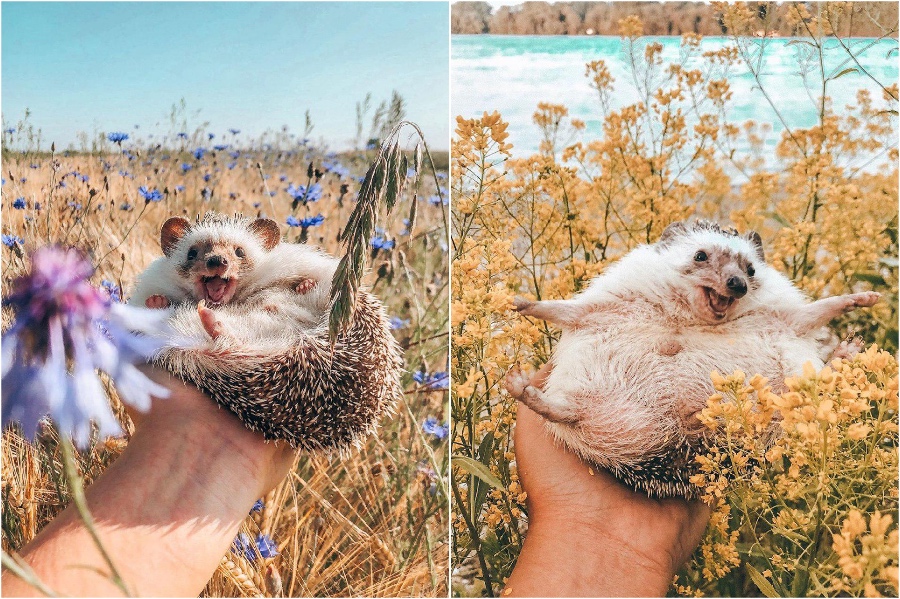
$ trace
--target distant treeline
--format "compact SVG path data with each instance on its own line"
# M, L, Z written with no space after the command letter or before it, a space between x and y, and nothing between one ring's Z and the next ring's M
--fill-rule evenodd
M549 2L532 1L514 6L500 8L492 14L491 6L485 2L459 1L451 6L451 29L453 34L577 35L618 35L618 21L630 15L638 15L644 23L644 34L661 36L694 33L705 35L723 35L728 31L721 13L713 4L694 2ZM843 2L844 8L836 32L842 37L877 37L885 35L896 38L898 26L898 3L894 1ZM759 26L753 33L782 36L809 35L802 21L798 19L791 3L749 2ZM814 17L819 9L816 2L804 2L806 11Z

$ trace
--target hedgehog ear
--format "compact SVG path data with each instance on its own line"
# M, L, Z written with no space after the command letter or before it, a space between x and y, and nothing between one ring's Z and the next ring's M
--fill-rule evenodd
M168 219L162 226L160 240L162 249L166 257L171 255L177 244L191 228L190 222L183 217L177 216Z
M765 260L765 255L762 240L759 234L755 231L750 231L746 234L746 238L754 248L759 259L764 262Z
M281 233L276 222L270 219L263 218L259 218L249 225L249 230L258 237L267 252L279 244L281 239Z
M659 238L658 243L664 246L670 241L678 236L687 233L687 226L682 222L674 222L668 225Z

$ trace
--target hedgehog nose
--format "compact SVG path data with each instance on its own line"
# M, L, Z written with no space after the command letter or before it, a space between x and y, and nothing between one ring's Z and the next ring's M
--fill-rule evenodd
M207 260L206 264L208 268L215 268L225 266L227 266L227 261L224 257L218 256L212 256Z
M747 291L747 286L745 281L739 277L733 276L727 280L727 287L734 297L739 298L744 296Z

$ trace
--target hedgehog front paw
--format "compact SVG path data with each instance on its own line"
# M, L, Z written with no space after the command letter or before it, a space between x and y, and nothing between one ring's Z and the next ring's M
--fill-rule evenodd
M154 294L149 297L145 300L145 304L147 308L156 309L162 309L167 308L171 305L169 300L164 295L158 294Z
M864 307L870 307L876 304L881 297L880 293L869 291L870 292L865 292L853 294L846 296L847 304L845 311L850 311L857 308Z
M302 278L295 287L295 291L299 294L305 294L309 292L314 289L317 283L314 279L310 278Z
M198 305L197 311L201 322L204 328L213 340L217 339L225 333L225 330L223 325L212 310L206 307L205 301L201 301Z
M523 372L518 366L514 366L507 374L504 380L504 387L511 396L519 400L524 395L525 389L530 385L530 377Z
M519 297L514 298L514 309L518 312L522 313L523 312L527 313L528 309L534 306L535 302Z

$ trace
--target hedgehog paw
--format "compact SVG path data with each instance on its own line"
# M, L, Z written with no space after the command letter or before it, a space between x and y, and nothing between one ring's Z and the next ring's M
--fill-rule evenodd
M842 341L834 350L832 354L832 359L842 359L851 360L864 349L864 343L861 337L857 336L852 339Z
M517 366L516 366L508 372L504 380L504 387L510 395L517 399L521 398L524 394L525 390L530 384L530 378Z
M846 310L847 311L862 307L870 307L877 303L881 296L882 295L876 292L868 291L870 292L865 292L853 294L846 296L848 303Z
M305 294L309 292L314 289L317 283L314 279L304 277L299 281L295 287L295 291L299 294Z
M527 314L528 309L534 306L535 302L519 297L514 298L514 309L518 312L524 312Z
M147 308L156 309L162 309L170 307L170 301L164 295L158 294L154 294L149 297L145 300L145 304Z
M217 339L226 332L222 323L211 309L207 308L205 301L201 301L198 305L198 314L203 327L213 340Z

